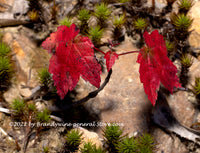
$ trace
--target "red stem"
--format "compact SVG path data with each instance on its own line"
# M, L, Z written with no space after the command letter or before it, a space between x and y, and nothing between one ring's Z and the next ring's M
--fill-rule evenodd
M128 54L135 53L139 53L139 51L129 51L131 52L127 52L119 54L119 56Z
M99 49L95 47L93 47L94 49L100 52L105 55L105 53Z

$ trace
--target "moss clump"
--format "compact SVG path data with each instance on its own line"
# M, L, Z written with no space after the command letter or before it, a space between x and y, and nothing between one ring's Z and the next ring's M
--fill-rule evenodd
M182 13L187 14L187 13L193 5L194 4L193 0L180 0L178 3L179 13Z
M14 116L23 116L25 113L26 108L25 105L24 101L20 99L16 99L12 102L11 107L11 108L14 112Z
M78 18L81 22L81 25L86 25L91 16L91 15L88 10L84 9L83 9L81 10L80 10L78 14Z
M41 85L45 87L48 87L49 85L52 81L51 75L48 70L47 68L42 68L38 73L38 79Z
M92 142L86 142L88 143L84 143L83 148L81 148L81 153L105 153L105 151L100 147L97 148L96 145L92 144Z
M147 23L145 19L141 18L139 18L134 21L134 26L136 30L136 31L140 31L145 30L146 26L147 28Z
M135 139L134 141L134 138L125 137L120 143L118 147L118 152L121 153L136 153L137 151L137 143Z
M122 134L123 132L117 124L116 126L113 122L111 125L107 125L105 129L103 131L103 135L105 139L106 143L109 147L109 151L114 152L117 150L117 146L118 146L122 138Z
M122 15L118 17L114 17L114 19L113 24L115 28L122 28L123 24L124 26L125 20L125 15Z
M39 19L39 15L38 11L33 10L29 12L28 15L29 19L33 22L37 22Z
M175 28L176 37L180 40L184 40L188 37L189 33L189 28L190 28L193 21L190 17L184 14L178 14L178 15L174 13L171 16L171 21Z
M5 43L1 42L0 45L0 57L7 57L9 55L10 51L10 49Z
M78 148L82 140L81 135L82 137L82 133L81 133L77 130L73 129L69 131L66 135L66 147L68 148L70 152L74 152L74 151L78 150Z
M60 25L64 25L68 27L70 27L72 23L71 18L65 17L67 18L63 18L65 19L59 21Z
M108 7L105 3L101 3L101 4L95 6L95 14L94 14L97 18L99 22L98 21L98 26L99 24L101 28L103 28L107 19L108 19L111 13L110 9Z
M50 111L46 109L45 109L42 111L37 113L36 116L37 120L42 123L48 123L50 120Z
M153 152L155 148L154 140L152 136L150 134L146 133L142 135L138 138L137 142L138 140L138 146L137 144L138 149L138 153L153 153Z
M7 85L11 83L10 82L12 75L12 71L13 73L12 68L12 66L9 59L4 57L1 57L0 55L0 88L4 89L2 88L9 86Z
M99 45L103 34L103 29L99 29L101 28L98 26L94 27L89 30L89 36L92 41L94 44L95 45Z

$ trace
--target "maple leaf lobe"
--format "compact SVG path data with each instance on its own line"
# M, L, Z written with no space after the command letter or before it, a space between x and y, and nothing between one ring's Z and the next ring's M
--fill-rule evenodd
M114 65L116 58L117 60L119 55L116 53L112 51L109 51L105 54L104 59L106 59L107 72L108 71L109 72L113 65Z
M143 36L145 40L146 46L143 47L138 55L138 57L137 61L140 65L139 70L140 75L140 79L143 84L144 90L146 94L147 94L150 101L153 105L155 105L157 97L157 91L159 88L161 82L172 94L173 92L174 87L181 87L181 85L177 76L177 69L170 60L167 56L167 51L166 47L165 42L162 35L159 34L157 30L155 30L150 34L147 33L149 32L144 32Z
M46 39L43 43L43 48L52 51L52 47L53 45L56 51L52 56L50 60L49 68L49 72L53 74L54 85L56 86L59 96L63 99L68 92L73 90L77 84L79 80L80 76L87 81L98 88L100 85L100 79L101 67L95 58L94 55L93 45L91 41L88 37L84 37L79 35L79 29L75 26L77 25L73 24L69 27L65 26L61 26L57 28L57 31L50 35L50 37Z

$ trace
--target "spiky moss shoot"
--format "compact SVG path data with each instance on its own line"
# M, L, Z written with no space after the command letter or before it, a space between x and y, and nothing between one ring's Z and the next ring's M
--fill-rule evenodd
M51 75L48 70L47 68L41 68L43 69L39 70L38 75L38 79L41 85L45 87L48 87L49 85L52 81Z
M97 18L99 22L98 23L102 29L104 26L106 21L109 17L111 13L111 11L105 3L101 3L101 4L95 6L95 13L94 14Z
M114 27L113 35L113 39L119 41L123 41L124 40L123 27L124 23L125 25L125 15L122 15L118 17L114 17L113 23ZM119 39L123 38L122 39L122 40Z
M28 15L29 19L33 22L38 22L39 20L39 13L37 11L33 10L29 12Z
M183 54L180 60L181 64L181 69L179 79L180 77L180 82L182 85L182 87L186 87L189 81L189 74L188 76L189 69L191 66L193 62L192 58L190 57L186 54L184 56Z
M115 28L120 28L118 29L122 28L123 24L124 26L125 20L125 15L122 15L118 17L114 17L114 19L113 24Z
M138 148L138 152L141 153L153 153L153 152L155 148L154 140L152 136L150 134L146 133L144 134L137 139L138 143L137 148Z
M37 109L36 108L35 104L31 103L27 105L28 111L31 112L36 112Z
M89 31L89 36L92 41L94 44L95 45L99 45L100 44L103 33L103 29L99 29L101 28L98 26L94 27L92 27Z
M183 55L181 58L181 64L183 68L184 66L187 70L190 66L191 68L191 66L193 62L192 58L186 55Z
M68 151L75 152L77 149L78 151L78 148L82 141L81 135L82 136L83 134L78 131L79 130L73 129L69 131L66 135L66 147L70 150Z
M187 14L187 13L193 5L194 4L193 0L180 0L178 3L179 13L182 13Z
M168 57L172 57L174 54L173 50L174 52L174 44L172 42L166 41L164 42L166 42L166 46L168 54Z
M175 30L177 38L182 39L183 39L187 38L189 31L189 27L190 29L193 20L188 16L184 14L178 14L178 15L174 13L173 13L170 18L171 18L171 21L174 26L176 31Z
M120 3L125 3L131 1L129 0L119 0Z
M23 116L25 113L26 109L24 101L20 99L15 99L11 104L11 106L10 106L13 111L13 115L16 116Z
M136 30L136 31L140 31L145 30L146 26L147 28L147 23L145 19L141 18L139 18L134 21L134 26Z
M0 57L0 88L4 88L4 86L7 86L9 84L12 77L12 71L13 73L12 69L12 65L9 59L4 57Z
M119 148L117 148L119 153L136 153L137 151L137 143L135 139L134 141L134 138L125 137L120 143L118 147Z
M81 149L81 153L105 153L105 151L100 147L97 148L96 145L92 144L92 142L86 142L88 143L84 143L83 147Z
M90 19L91 15L88 10L84 9L81 9L78 13L78 18L81 22L81 25L83 25L87 24L88 20Z
M61 25L64 25L68 27L70 27L72 23L71 18L67 17L59 21L60 26Z
M49 153L50 151L49 152L49 147L45 146L43 146L42 151L42 153Z
M8 56L9 52L10 54L10 49L5 43L1 42L0 45L0 57L4 57Z
M103 135L107 145L109 146L109 151L113 152L117 151L117 147L119 144L122 138L122 133L123 133L122 129L119 129L121 128L117 125L113 123L111 125L107 125L105 129L103 131Z
M36 119L39 121L37 122L44 123L48 123L50 120L50 111L47 109L42 110L44 111L38 112L36 115Z
M196 77L195 80L195 86L193 86L193 90L196 96L199 96L200 94L200 77Z

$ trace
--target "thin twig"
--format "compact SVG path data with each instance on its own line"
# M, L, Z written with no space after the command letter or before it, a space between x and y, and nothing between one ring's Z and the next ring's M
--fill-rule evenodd
M30 23L31 22L22 20L10 19L0 19L0 26L1 28L4 27L16 26L30 24Z
M10 110L6 108L0 107L0 112L2 112L7 114L11 114L11 111Z
M131 51L127 52L119 54L119 56L128 54L135 53L139 53L139 51Z

